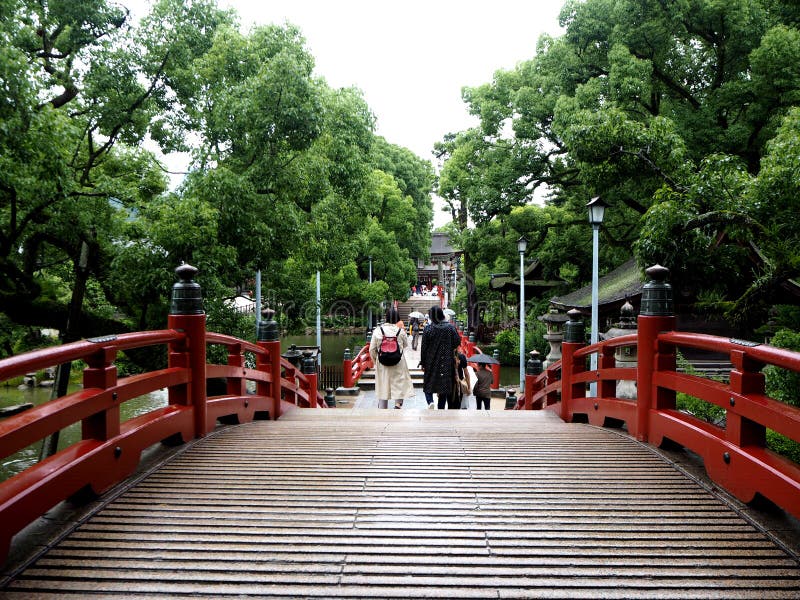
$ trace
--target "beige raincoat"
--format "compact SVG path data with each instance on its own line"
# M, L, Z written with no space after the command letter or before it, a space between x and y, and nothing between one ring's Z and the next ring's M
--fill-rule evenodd
M376 370L375 383L376 398L380 400L402 400L413 397L415 394L408 366L405 355L405 351L409 345L408 335L404 329L392 324L385 324L381 326L388 337L397 335L398 344L404 355L397 365L389 366L378 363L378 351L383 335L380 327L376 327L373 331L369 351L371 358Z

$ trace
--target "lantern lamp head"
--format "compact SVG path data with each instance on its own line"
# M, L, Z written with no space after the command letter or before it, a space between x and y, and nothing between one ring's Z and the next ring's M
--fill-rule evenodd
M602 201L603 200L597 195L586 204L589 209L589 221L591 225L598 226L602 223L604 216L604 212L608 205Z

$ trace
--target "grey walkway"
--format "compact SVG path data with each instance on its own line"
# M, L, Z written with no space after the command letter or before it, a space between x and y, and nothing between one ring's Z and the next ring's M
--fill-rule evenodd
M0 596L14 598L616 598L800 598L800 570L795 559L711 489L698 484L652 450L618 433L585 425L563 423L550 412L304 409L292 411L277 421L263 421L220 429L187 449L112 500L18 576Z

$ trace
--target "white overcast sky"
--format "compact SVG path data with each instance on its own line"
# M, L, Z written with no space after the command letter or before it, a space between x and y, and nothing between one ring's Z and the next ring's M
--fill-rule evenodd
M375 0L218 0L220 6L236 9L245 32L251 25L289 22L299 27L316 62L316 74L323 77L333 88L354 86L362 90L367 103L376 116L378 133L391 143L406 147L424 159L432 159L433 145L449 132L461 131L477 124L461 99L461 88L490 82L496 69L512 69L518 62L534 57L538 37L543 33L559 36L558 13L565 0L402 0L391 2ZM134 17L140 17L148 10L149 0L118 0L132 10Z

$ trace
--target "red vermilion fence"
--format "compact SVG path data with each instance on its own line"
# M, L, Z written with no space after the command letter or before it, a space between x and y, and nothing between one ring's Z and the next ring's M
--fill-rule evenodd
M707 335L677 332L670 305L653 306L653 294L659 295L669 286L658 280L666 274L651 271L647 273L657 278L645 286L637 333L589 345L584 344L583 326L578 311L571 312L562 347L562 360L546 369L542 374L526 374L525 392L518 402L517 409L545 409L554 411L567 423L582 415L593 425L602 426L610 419L624 423L629 433L642 441L659 446L668 439L701 456L710 478L744 502L751 502L758 493L800 518L800 465L766 449L766 430L770 429L800 443L800 408L788 405L766 395L763 368L769 364L798 373L800 369L800 353L754 343ZM677 351L690 349L725 354L732 365L728 384L676 370ZM725 425L713 425L675 408L677 391L726 409ZM637 368L616 368L614 349L635 346L638 351ZM619 380L636 381L637 399L615 397ZM597 353L597 370L588 370L587 358ZM596 383L596 396L587 396L587 385Z
M358 352L355 357L350 358L346 355L343 362L344 382L343 386L346 388L354 388L361 376L365 371L374 367L373 362L369 353L369 344L365 344Z
M0 562L5 560L12 536L59 502L87 488L98 494L133 473L138 465L142 451L159 442L181 443L208 434L219 420L242 423L258 418L277 418L284 412L300 407L328 407L317 389L316 372L312 367L303 374L281 356L276 323L268 322L259 334L259 342L255 344L226 335L206 332L203 309L185 310L186 299L176 298L182 290L173 290L173 306L168 323L169 329L95 338L11 357L0 361L0 382L70 361L83 360L88 365L83 374L83 389L0 421L0 458L6 457L74 423L81 423L81 440L0 483ZM149 346L165 346L168 368L119 379L115 363L118 352ZM168 389L168 405L121 423L120 404L163 388ZM206 344L225 346L227 350L227 365L206 364ZM208 380L225 378L225 394L207 395ZM199 295L199 287L187 280L196 270L186 264L181 285ZM255 357L255 368L246 367L246 352ZM255 383L255 393L248 393L247 381Z
M83 374L83 389L0 422L0 457L7 456L71 424L81 422L82 440L0 484L0 560L4 559L12 536L51 507L86 487L99 493L134 472L143 450L161 441L181 442L208 434L220 419L243 423L256 418L276 418L285 411L300 407L326 407L318 390L314 367L300 370L281 357L276 322L261 322L257 344L205 331L205 316L199 304L199 287L190 280L195 270L187 265L178 269L183 281L175 286L168 329L87 340L0 360L0 381L80 358L88 365ZM656 279L645 286L637 333L588 346L576 310L567 323L561 361L548 367L544 373L526 375L525 392L516 408L553 410L568 422L583 414L593 425L604 425L609 418L624 423L635 438L657 445L671 439L701 456L712 479L747 503L759 493L800 518L800 466L765 448L767 428L800 442L800 410L766 396L762 368L768 364L800 373L800 353L719 337L675 332L675 318L671 313L671 299L660 299L669 286ZM676 371L676 354L683 347L725 353L733 366L728 384ZM121 350L164 345L168 354L167 369L119 379L114 361ZM676 392L682 392L722 407L727 411L726 426L714 426L675 409ZM168 391L168 405L120 423L120 403L165 387ZM352 359L345 360L345 385L350 388L371 363L366 346ZM637 368L615 368L614 350L626 346L638 347ZM210 366L206 360L206 344L223 345L227 350L227 364ZM637 399L616 398L618 380L636 381ZM206 388L209 380L225 380L225 393L209 396ZM477 351L473 342L462 337L461 350L469 357ZM596 352L598 369L587 370L587 358ZM587 396L587 384L596 383L597 395ZM245 354L255 357L255 368L246 367ZM650 268L647 272L657 278L666 275ZM247 381L255 383L255 393L248 393Z

